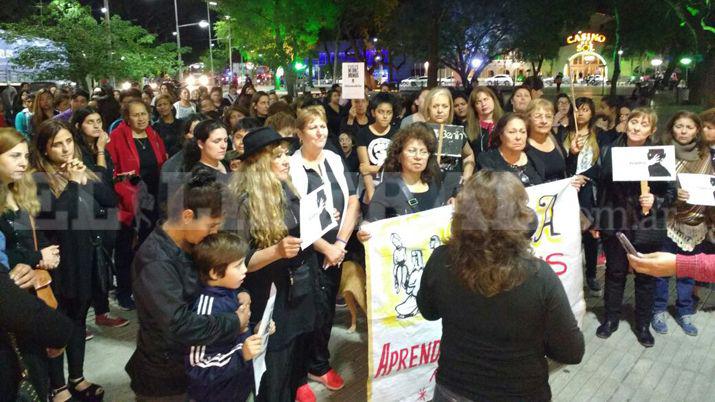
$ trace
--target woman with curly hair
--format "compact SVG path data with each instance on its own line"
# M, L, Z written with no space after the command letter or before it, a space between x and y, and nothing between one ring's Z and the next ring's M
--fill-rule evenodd
M300 201L298 193L291 181L288 151L292 138L285 138L269 127L262 127L251 131L243 138L244 152L240 157L242 162L230 185L231 190L238 200L238 218L228 225L234 224L238 235L251 246L245 260L248 272L244 285L252 295L252 323L256 323L262 317L269 295L272 282L277 290L273 314L276 330L267 347L266 361L267 373L263 376L257 401L280 401L307 400L310 389L306 386L308 353L312 344L312 335L316 327L317 310L316 305L320 290L318 283L318 264L312 245L301 249L300 228Z
M426 320L442 320L442 337L434 401L519 400L547 401L551 399L546 358L569 364L579 364L584 353L584 338L578 327L560 280L548 264L532 255L530 247L530 235L534 232L536 215L527 206L527 193L517 177L507 172L480 171L467 181L456 199L449 243L435 249L424 269L416 304Z
M383 182L376 188L375 193L369 205L366 220L374 221L431 209L445 204L447 199L442 187L440 171L436 159L436 141L433 130L427 125L420 123L415 123L398 131L388 149L384 167L384 173Z

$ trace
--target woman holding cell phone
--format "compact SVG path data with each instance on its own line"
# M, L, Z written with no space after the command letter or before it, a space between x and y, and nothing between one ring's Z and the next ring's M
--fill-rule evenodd
M625 251L615 233L622 232L635 246L638 250L645 253L659 251L665 235L665 209L675 200L676 192L674 182L648 182L648 191L642 191L641 182L613 182L612 148L646 146L651 144L650 138L656 129L657 117L653 110L639 107L628 116L626 135L616 140L610 145L603 148L598 163L582 174L595 181L597 189L597 206L594 216L594 236L602 238L603 246L607 261L606 266L604 299L605 319L596 331L599 338L607 338L618 329L625 286L629 266ZM635 287L635 330L638 341L645 347L652 347L655 341L649 330L653 306L654 278L637 272L634 279Z

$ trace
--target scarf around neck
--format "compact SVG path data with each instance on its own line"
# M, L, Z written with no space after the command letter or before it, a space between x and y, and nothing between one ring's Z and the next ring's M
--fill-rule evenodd
M674 141L673 144L675 148L675 152L677 160L692 161L696 161L700 159L699 150L697 147L697 141L692 141L691 143L683 145L678 143Z

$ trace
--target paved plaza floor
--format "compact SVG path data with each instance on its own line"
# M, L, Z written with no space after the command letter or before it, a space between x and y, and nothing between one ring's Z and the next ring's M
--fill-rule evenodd
M627 284L624 316L618 331L606 340L595 337L595 331L602 313L602 297L587 297L588 310L582 327L586 341L586 352L581 365L555 367L551 370L550 381L555 401L715 401L715 294L708 288L700 289L700 302L693 320L701 332L695 337L686 336L670 315L668 322L670 332L665 335L654 334L656 340L654 348L646 349L638 343L631 329L633 296L632 276ZM89 327L96 337L87 343L87 353L85 372L89 380L102 384L106 390L106 401L133 401L134 397L129 387L129 379L123 368L134 349L137 325L135 312L120 314L132 320L129 326L116 329L107 329L95 326L93 316L88 319ZM339 307L330 345L334 367L345 377L346 387L337 392L327 391L321 384L311 383L320 401L366 401L367 352L366 322L364 316L360 317L357 333L348 333L348 311ZM599 275L602 281L603 269L599 266ZM671 303L675 293L671 285ZM117 307L112 305L113 310L119 314Z

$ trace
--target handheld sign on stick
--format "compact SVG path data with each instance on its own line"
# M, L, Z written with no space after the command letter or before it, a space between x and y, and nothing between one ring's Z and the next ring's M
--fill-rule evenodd
M641 190L641 196L650 192L650 189L647 181L643 180L640 182ZM648 208L643 207L642 210L643 215L648 215L650 209Z
M438 137L437 158L438 165L441 161L442 148L443 144L444 132L444 124L440 124L438 133Z

